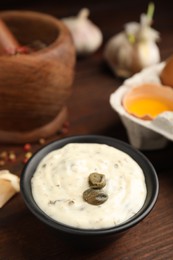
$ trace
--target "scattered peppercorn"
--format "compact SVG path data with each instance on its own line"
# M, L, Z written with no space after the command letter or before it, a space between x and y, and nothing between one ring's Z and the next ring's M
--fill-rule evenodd
M30 160L28 158L24 158L23 161L24 164L28 162L26 161Z
M40 144L45 144L46 140L44 138L40 138L39 141Z
M15 54L14 52L15 56L17 54L30 54L32 51L29 47L25 46L19 46L19 47L15 49Z
M25 151L27 151L31 150L31 145L32 144L26 143L23 148L24 148Z
M6 151L2 151L0 154L0 158L6 160L8 156L8 153Z
M10 150L9 155L8 157L9 161L14 162L16 161L16 155L12 150L11 152Z
M1 159L0 162L0 166L4 166L5 165L5 161Z
M27 152L27 154L26 152L23 160L23 163L27 163L27 161L31 158L32 154L32 152Z
M26 156L24 157L29 159L32 155L32 153L30 152L28 152L24 155Z

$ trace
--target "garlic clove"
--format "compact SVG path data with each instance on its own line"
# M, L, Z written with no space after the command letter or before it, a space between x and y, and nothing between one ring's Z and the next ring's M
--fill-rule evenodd
M89 11L87 8L83 8L78 14L77 16L67 17L69 18L64 18L63 21L71 32L72 36L76 49L76 51L78 55L87 55L92 53L96 51L101 45L103 40L103 36L101 30L88 18L89 16Z
M19 185L20 180L19 177L11 173L7 170L1 170L0 173L0 208L4 206L7 202L10 199L18 192L20 191L20 183Z

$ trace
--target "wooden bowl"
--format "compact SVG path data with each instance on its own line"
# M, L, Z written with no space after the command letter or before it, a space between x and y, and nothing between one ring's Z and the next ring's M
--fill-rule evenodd
M75 59L76 55L70 32L62 22L55 18L49 15L35 12L25 11L7 11L0 13L0 18L4 21L21 45L26 45L34 41L39 40L46 44L46 47L30 54L12 55L0 56L0 142L4 142L19 143L35 141L42 137L47 137L53 134L61 127L67 116L67 112L66 103L71 93L74 74Z

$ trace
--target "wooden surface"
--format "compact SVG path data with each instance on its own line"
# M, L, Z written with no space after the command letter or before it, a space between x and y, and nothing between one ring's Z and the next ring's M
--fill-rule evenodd
M160 193L155 207L148 217L123 236L102 249L88 250L83 251L79 246L71 246L63 241L59 236L50 230L30 213L19 194L14 197L8 204L0 210L0 260L43 259L90 259L94 260L99 259L165 259L173 259L173 162L172 158L173 152L173 144L171 143L164 149L155 151L145 152L145 155L151 160L157 171L160 183ZM100 134L114 137L122 140L128 142L126 132L118 116L111 108L109 104L109 96L122 82L122 80L114 76L107 67L104 62L102 57L105 42L113 35L123 29L123 24L133 20L138 21L140 13L146 11L148 2L144 1L84 1L82 5L80 1L56 1L50 1L37 1L33 2L9 1L2 3L1 9L20 9L42 11L53 15L60 18L66 16L75 14L84 6L90 7L91 13L91 18L102 30L104 37L104 42L102 47L95 54L77 61L75 76L75 80L73 86L73 93L68 103L70 127L68 133L64 134L58 134L46 140L46 144L53 140L67 136L78 134ZM166 59L173 51L173 35L172 31L173 25L172 10L169 1L159 1L156 7L154 26L160 33L161 37L159 44L162 60ZM25 152L22 145L4 145L0 144L0 151L14 151L16 155L16 162L7 161L0 169L8 169L20 176L24 164ZM38 142L32 145L32 152L36 151L42 145Z

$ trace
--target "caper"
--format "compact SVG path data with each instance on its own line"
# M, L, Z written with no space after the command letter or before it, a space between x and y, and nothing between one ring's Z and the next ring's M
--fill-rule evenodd
M89 177L89 184L92 188L97 189L103 188L106 184L106 182L105 175L103 174L101 174L94 172L90 174Z
M108 195L104 192L98 189L94 189L90 188L91 189L86 189L88 190L84 191L83 195L83 199L90 204L94 205L98 205L102 204L108 199Z

